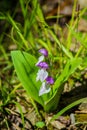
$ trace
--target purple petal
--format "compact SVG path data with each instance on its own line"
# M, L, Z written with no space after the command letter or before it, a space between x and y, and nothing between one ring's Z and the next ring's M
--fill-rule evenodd
M43 48L44 49L40 49L39 52L45 56L48 56L48 51L47 50Z
M54 84L54 79L50 76L49 75L46 79L47 83L50 84Z
M37 66L44 69L48 69L48 64L45 62L41 62L37 64Z
M39 71L38 69L37 78L36 76L36 81L40 80L42 83L48 76L48 72L46 70L42 69L40 69Z

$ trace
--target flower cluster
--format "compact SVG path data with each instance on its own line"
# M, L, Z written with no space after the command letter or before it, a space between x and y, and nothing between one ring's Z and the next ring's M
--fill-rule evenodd
M44 61L45 57L48 57L48 51L47 50L43 48L44 49L40 49L39 52L40 54L41 52L41 56L39 58L37 63L36 64L37 67L38 65L39 69L37 73L36 81L39 81L39 79L42 83L41 87L39 91L39 96L40 96L44 94L49 93L51 89L50 85L54 84L54 81L52 77L48 75L47 69L49 68L48 64Z

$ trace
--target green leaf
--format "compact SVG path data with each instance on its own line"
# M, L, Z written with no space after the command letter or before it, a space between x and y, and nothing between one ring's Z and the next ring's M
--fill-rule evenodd
M38 96L38 92L40 88L41 84L40 82L36 82L36 75L37 71L38 71L36 66L35 65L37 61L36 61L35 57L25 52L17 51L12 51L11 54L13 62L15 68L20 81L21 81L22 84L24 88L28 94L32 98L43 106L44 103L42 97L40 97Z
M83 32L79 32L77 33L71 26L70 28L67 24L67 26L71 31L72 34L76 39L78 41L83 45L84 45L85 48L87 48L87 34L81 33Z
M28 95L32 97L32 98L43 106L45 111L50 112L50 111L54 111L57 107L61 94L63 91L64 85L63 85L64 83L72 73L74 73L78 66L81 64L82 60L81 58L73 58L67 62L64 69L59 77L58 77L53 86L53 95L46 94L42 96L39 97L38 94L41 84L41 82L36 82L36 76L38 69L35 65L37 61L36 61L35 57L25 52L17 51L12 51L11 54L13 62L14 65L18 76L25 90L27 91Z
M50 30L49 31L50 33L53 38L58 45L64 53L64 54L70 58L71 60L73 57L73 56L71 52L62 45L54 33Z
M43 128L45 126L45 122L39 121L38 123L37 121L35 125L39 128Z
M83 102L86 100L87 102L87 98L84 98L80 99L70 104L64 108L55 115L52 117L51 121L54 121L56 119L68 110Z
M62 73L57 79L54 84L53 89L53 96L46 102L45 103L45 107L44 107L46 111L52 111L56 109L57 108L60 97L63 91L64 86L64 82L68 79L71 74L75 72L75 71L79 66L82 62L82 59L80 58L74 58L70 60L69 60L65 66L65 67Z

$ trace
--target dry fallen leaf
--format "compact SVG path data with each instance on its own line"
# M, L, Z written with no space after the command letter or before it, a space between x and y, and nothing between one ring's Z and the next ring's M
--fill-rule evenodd
M87 0L78 0L78 4L80 5L80 9L81 8L87 7Z
M78 26L78 31L87 32L87 20L83 19L80 19Z
M57 120L51 122L50 123L53 127L58 129L59 130L60 130L66 127L66 125L62 123ZM48 123L51 119L51 117L48 117L47 120Z

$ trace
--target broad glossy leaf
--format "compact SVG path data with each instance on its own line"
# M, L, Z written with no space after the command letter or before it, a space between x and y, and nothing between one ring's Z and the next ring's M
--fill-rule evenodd
M38 69L35 65L37 61L36 61L35 57L25 52L17 51L12 51L11 54L14 66L16 70L17 76L18 74L19 79L21 82L24 88L28 94L30 96L36 101L42 105L42 107L44 103L42 97L39 97L39 93L38 92L40 88L41 84L40 82L36 82L36 74L38 70L36 69Z

